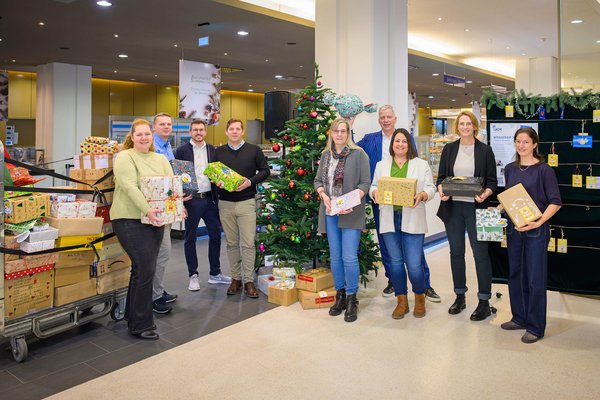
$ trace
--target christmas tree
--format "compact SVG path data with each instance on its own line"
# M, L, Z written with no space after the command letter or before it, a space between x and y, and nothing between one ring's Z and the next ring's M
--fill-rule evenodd
M299 272L304 266L316 263L325 263L329 261L329 252L327 238L317 234L318 216L321 199L314 190L313 183L321 155L327 140L329 128L336 116L334 111L323 102L323 97L332 90L322 86L317 65L315 65L315 80L298 94L295 105L299 115L286 123L285 130L277 133L278 138L273 141L273 150L277 152L283 150L283 158L271 161L280 167L280 178L272 178L266 184L258 186L259 206L257 221L257 266L262 264L265 256L270 255L278 265L294 266ZM377 271L376 262L380 260L378 245L372 241L373 234L369 230L362 234L359 249L359 260L362 284L367 284L369 271ZM374 223L369 212L367 228L374 229Z

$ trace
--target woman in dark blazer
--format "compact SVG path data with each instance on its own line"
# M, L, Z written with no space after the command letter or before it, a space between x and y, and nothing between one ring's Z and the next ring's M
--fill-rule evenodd
M452 315L458 314L466 307L465 294L468 289L466 283L465 240L465 228L467 232L474 257L478 283L478 306L469 318L474 321L483 320L492 314L488 301L491 297L492 268L488 252L488 242L478 241L476 233L475 208L487 208L489 204L489 198L497 188L497 178L495 158L491 147L476 139L479 127L478 121L474 114L468 111L462 111L454 123L455 132L460 136L460 140L447 144L442 152L436 185L442 201L437 214L444 223L450 248L451 264L454 288L456 299L448 311ZM483 178L483 191L473 198L463 197L450 197L444 194L441 182L447 177L454 176L477 177Z

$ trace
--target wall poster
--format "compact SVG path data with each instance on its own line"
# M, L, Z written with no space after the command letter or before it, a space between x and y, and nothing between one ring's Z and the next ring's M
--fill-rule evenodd
M186 60L180 60L179 65L179 118L196 119L201 119L207 122L208 125L217 125L219 120L220 110L220 101L221 71L219 66L214 64L190 61Z
M515 161L514 154L515 156L514 134L519 128L526 127L531 127L538 133L538 122L533 123L490 123L490 144L495 155L498 181L498 187L505 187L504 169L508 163Z

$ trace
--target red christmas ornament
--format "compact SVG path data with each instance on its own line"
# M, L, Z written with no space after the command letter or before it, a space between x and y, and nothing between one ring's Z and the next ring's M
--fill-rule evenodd
M285 198L286 196L286 194L282 192L281 195L282 198Z
M305 123L302 127L305 129L308 129L308 125L306 124Z
M321 81L318 81L317 84L317 86L321 86L322 82L321 84Z
M283 139L287 141L289 137L288 136L286 133L283 137Z
M290 141L290 145L293 146L295 146L296 142L294 138L293 137Z
M318 114L317 112L313 110L314 111L311 111L309 115L311 116L309 117L315 118L319 115Z
M288 183L288 187L291 189L294 189L296 185L296 182L293 180L292 180Z
M303 99L306 99L307 98L307 94L305 92L302 96Z
M266 218L269 222L271 220L271 216L269 215L267 215Z
M281 148L279 144L277 143L276 143L272 146L272 150L275 152L279 152Z
M284 231L288 228L287 227L286 225L282 225L281 227L280 225L280 231Z
M291 166L291 160L287 159L289 160L286 160L286 166L289 167Z
M302 176L307 172L301 168L300 167L297 171L297 174L300 176Z
M311 237L311 233L309 232L307 232L306 237L309 238Z

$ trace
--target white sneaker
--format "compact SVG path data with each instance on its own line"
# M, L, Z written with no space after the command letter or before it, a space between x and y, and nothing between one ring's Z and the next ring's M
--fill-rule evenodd
M193 291L199 291L200 289L200 284L198 274L195 274L190 277L190 282L188 288L188 290Z
M232 278L228 276L221 274L217 274L219 275L209 275L208 283L211 284L229 284L232 282Z

